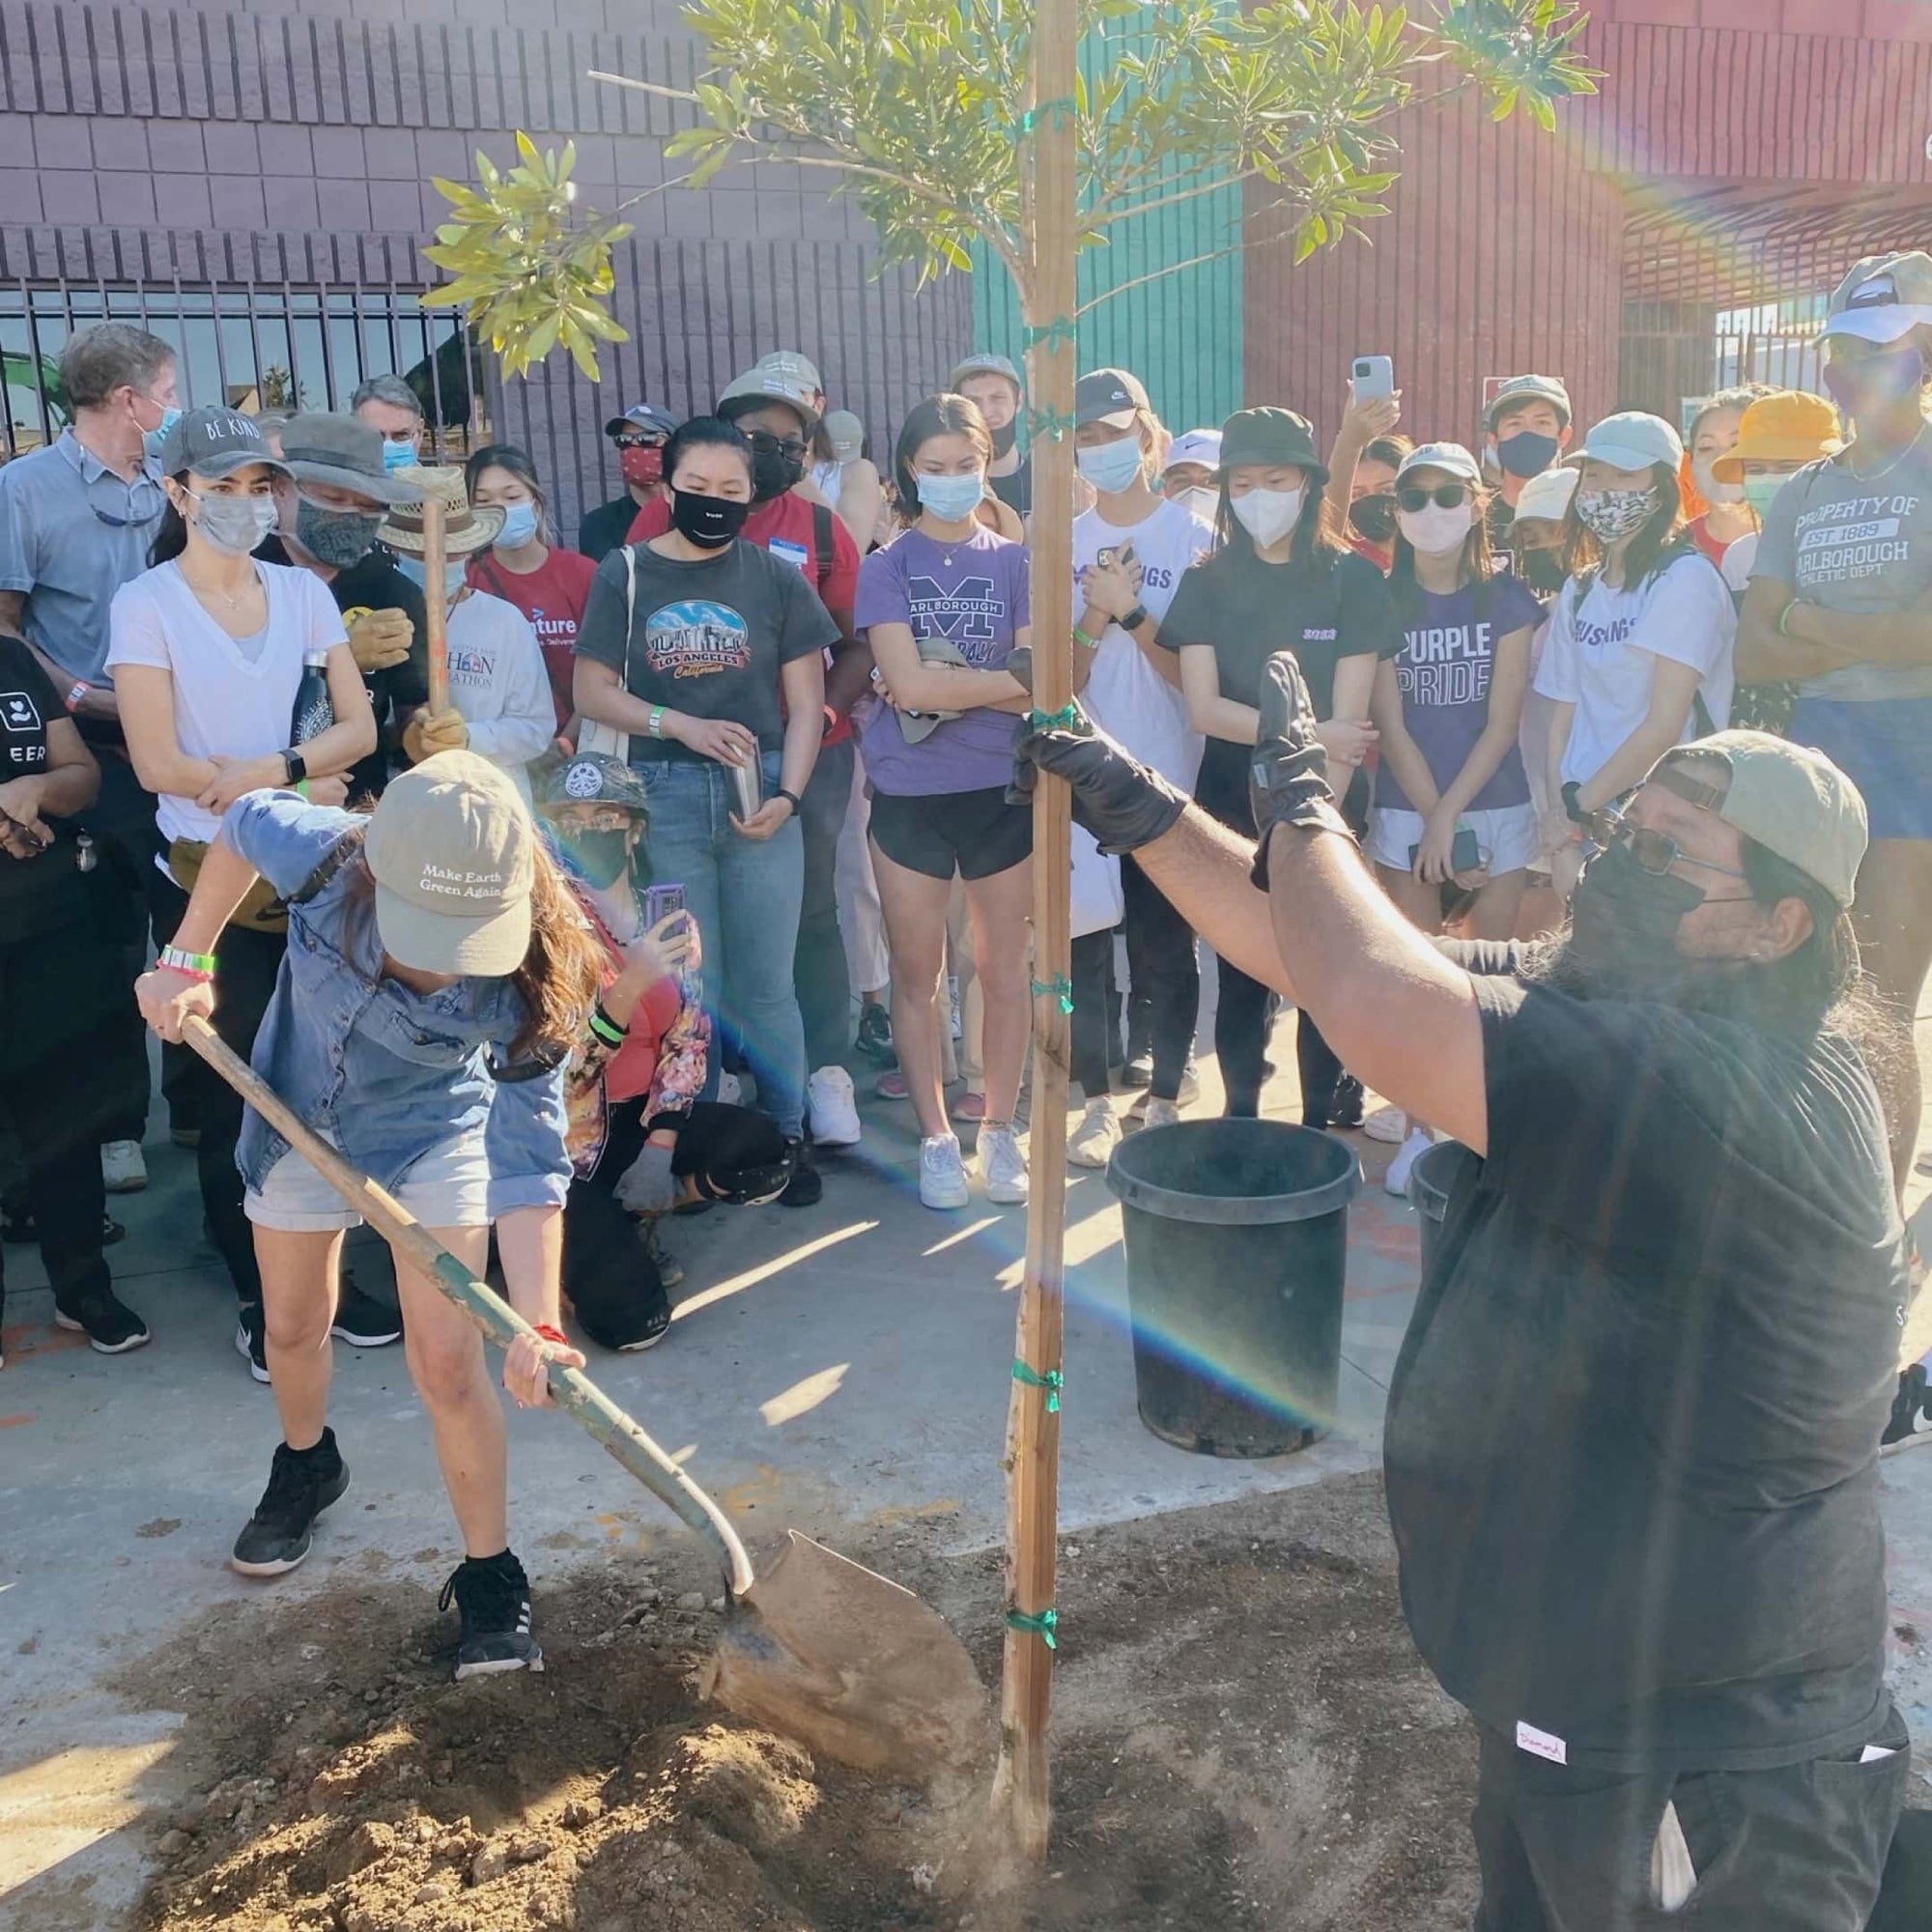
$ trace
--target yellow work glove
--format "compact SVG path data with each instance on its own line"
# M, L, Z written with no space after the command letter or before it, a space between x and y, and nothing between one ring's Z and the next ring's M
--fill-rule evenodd
M358 670L365 675L396 667L408 659L413 637L413 626L407 611L394 608L380 610L357 609L344 614L348 638Z
M462 715L452 708L439 713L425 710L417 714L404 730L404 748L412 763L418 763L441 752L464 749L469 745L469 732Z

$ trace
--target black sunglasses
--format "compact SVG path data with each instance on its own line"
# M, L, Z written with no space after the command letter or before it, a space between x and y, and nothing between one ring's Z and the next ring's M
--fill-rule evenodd
M618 449L660 446L667 440L666 435L659 433L641 432L621 434L612 440Z
M1402 510L1412 513L1423 511L1432 503L1444 508L1458 507L1468 499L1468 487L1459 483L1448 483L1430 490L1417 486L1402 487L1395 493L1398 504Z
M794 458L801 458L808 453L809 445L802 440L794 438L781 438L768 431L756 429L748 432L748 440L753 448L774 450Z
M1747 879L1747 873L1689 856L1672 837L1657 830L1634 825L1622 813L1606 809L1590 814L1584 824L1588 838L1604 848L1619 843L1627 845L1640 869L1655 876L1667 875L1676 865L1690 866L1735 879Z

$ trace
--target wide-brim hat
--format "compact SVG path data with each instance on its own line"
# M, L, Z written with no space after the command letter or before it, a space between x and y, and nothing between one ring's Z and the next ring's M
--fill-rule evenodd
M1826 398L1794 389L1761 397L1747 407L1740 422L1738 442L1712 463L1713 475L1719 482L1743 483L1746 462L1808 463L1838 453L1842 445L1836 410Z
M384 472L383 462L384 437L371 425L351 413L302 412L288 419L281 432L284 466L297 481L342 488L390 507L419 502L422 486L406 480L411 471Z
M488 548L500 533L507 514L501 505L473 505L469 500L463 470L452 467L415 466L395 472L396 479L412 484L417 495L411 505L392 508L378 529L378 540L395 553L421 557L425 549L421 502L432 497L441 501L444 515L444 552L446 557L468 556Z

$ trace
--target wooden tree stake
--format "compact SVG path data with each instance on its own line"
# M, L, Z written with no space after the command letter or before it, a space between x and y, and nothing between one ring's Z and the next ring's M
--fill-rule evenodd
M444 507L440 497L432 490L423 497L422 508L427 622L426 646L428 672L429 707L432 714L440 714L449 709L449 684L446 630L447 599L443 592L445 558Z

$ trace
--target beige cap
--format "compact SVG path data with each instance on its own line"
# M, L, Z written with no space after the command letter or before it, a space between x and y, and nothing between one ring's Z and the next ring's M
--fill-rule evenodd
M1540 521L1562 522L1567 515L1577 487L1580 472L1574 467L1557 465L1525 481L1515 507L1516 522Z
M1812 879L1843 908L1852 904L1859 869L1869 840L1865 804L1854 782L1821 752L1754 730L1726 730L1666 753L1661 764L1687 753L1722 757L1730 775L1722 796L1709 802L1723 820Z
M534 823L510 779L489 761L465 750L436 754L389 781L370 820L363 850L376 885L376 927L385 952L405 966L430 973L502 977L521 966L529 946L535 833Z

